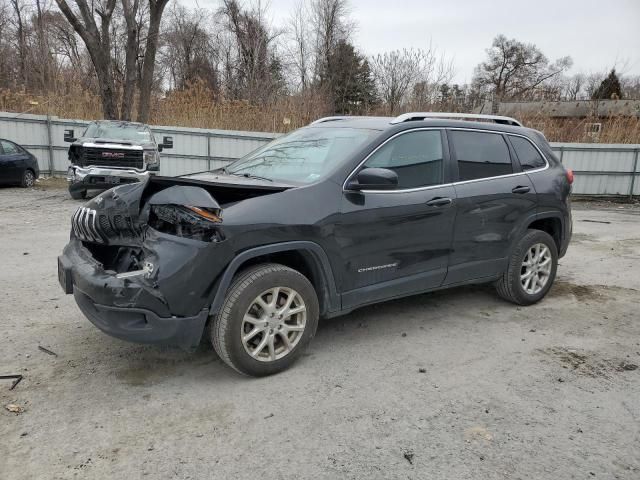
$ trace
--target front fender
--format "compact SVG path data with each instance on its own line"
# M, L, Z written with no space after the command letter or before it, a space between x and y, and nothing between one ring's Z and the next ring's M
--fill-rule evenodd
M229 264L219 280L210 309L210 314L215 315L220 311L227 291L231 284L233 278L246 262L254 258L271 254L294 251L303 251L310 254L314 262L314 266L321 277L321 291L316 292L324 299L325 313L338 312L341 308L340 298L336 288L334 276L327 255L322 247L314 242L306 241L291 241L257 247L239 253Z

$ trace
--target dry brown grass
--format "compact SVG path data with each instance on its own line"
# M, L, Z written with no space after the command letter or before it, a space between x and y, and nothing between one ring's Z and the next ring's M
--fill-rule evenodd
M197 84L186 90L172 92L163 97L157 97L153 99L151 123L157 125L220 129L277 132L285 132L301 127L322 116L331 115L329 104L321 93L311 91L296 95L279 97L267 105L252 105L247 102L220 99L201 85ZM526 125L542 131L550 141L615 143L640 143L640 118L627 117L558 119L542 115L534 115L520 119ZM35 95L30 93L0 90L0 111L23 112L54 115L62 118L85 119L101 118L101 105L98 97L80 89L62 95ZM587 123L602 123L602 132L597 136L590 136L587 131ZM371 114L383 114L383 108L379 107Z

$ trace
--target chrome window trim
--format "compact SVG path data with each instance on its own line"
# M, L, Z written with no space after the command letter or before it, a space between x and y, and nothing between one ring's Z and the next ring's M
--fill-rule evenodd
M523 169L523 173L528 173L541 171L545 170L549 168L550 164L547 158L537 145L532 140L525 136L516 134L507 133L507 135L512 136L524 138L526 140L536 149L545 163L545 166L525 171ZM515 147L513 147L513 148L515 152ZM517 157L517 151L516 154ZM522 165L521 166L522 169Z
M360 168L372 156L385 145L392 140L404 134L420 131L429 131L434 130L441 131L445 129L445 127L420 127L418 128L404 130L395 134L387 139L379 145L356 166L346 178L343 184L343 192L353 192L353 190L348 190L346 186L349 180ZM441 187L446 184L440 184L436 185L421 187L417 187L409 189L381 190L359 190L360 192L367 193L401 193L424 190L425 189Z
M531 143L545 161L545 166L535 169L497 176L461 181L408 189L384 190L357 190L363 193L380 193L384 194L397 193L408 193L450 186L463 185L469 183L474 183L484 181L530 174L540 172L548 169L550 164L547 158L537 145L524 135L520 134L481 129L461 127L420 127L414 129L404 130L394 135L386 140L377 147L362 161L354 168L343 183L343 192L356 192L346 188L347 183L357 170L374 154L383 146L388 142L403 134L411 132L426 130L455 130L488 133L503 135L507 135L524 138Z

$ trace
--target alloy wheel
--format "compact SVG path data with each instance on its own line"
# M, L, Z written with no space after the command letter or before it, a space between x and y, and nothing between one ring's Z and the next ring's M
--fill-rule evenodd
M246 352L256 360L264 362L279 360L291 352L299 342L303 335L307 316L306 306L300 294L293 289L284 287L275 287L261 293L252 301L243 318L241 332L241 339Z
M550 249L544 243L536 243L530 247L524 257L521 267L520 278L522 287L527 294L535 295L542 291L549 280L552 264L552 257Z
M25 187L33 187L35 180L34 174L29 170L26 170L24 174L24 183Z

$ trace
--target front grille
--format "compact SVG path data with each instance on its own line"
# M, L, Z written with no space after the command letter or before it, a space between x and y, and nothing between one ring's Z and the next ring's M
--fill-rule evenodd
M119 167L143 169L143 150L119 149L84 147L80 159L80 166L100 166Z
M142 235L142 228L134 224L129 217L125 217L121 215L115 215L111 218L104 214L96 212L96 210L86 207L79 207L72 218L72 228L75 236L83 241L95 243L106 244L110 243L110 240L115 240L116 245L118 240L132 240Z
M99 230L97 220L97 213L95 210L85 207L79 207L72 218L72 226L75 236L85 241L100 243L104 243L104 240Z

